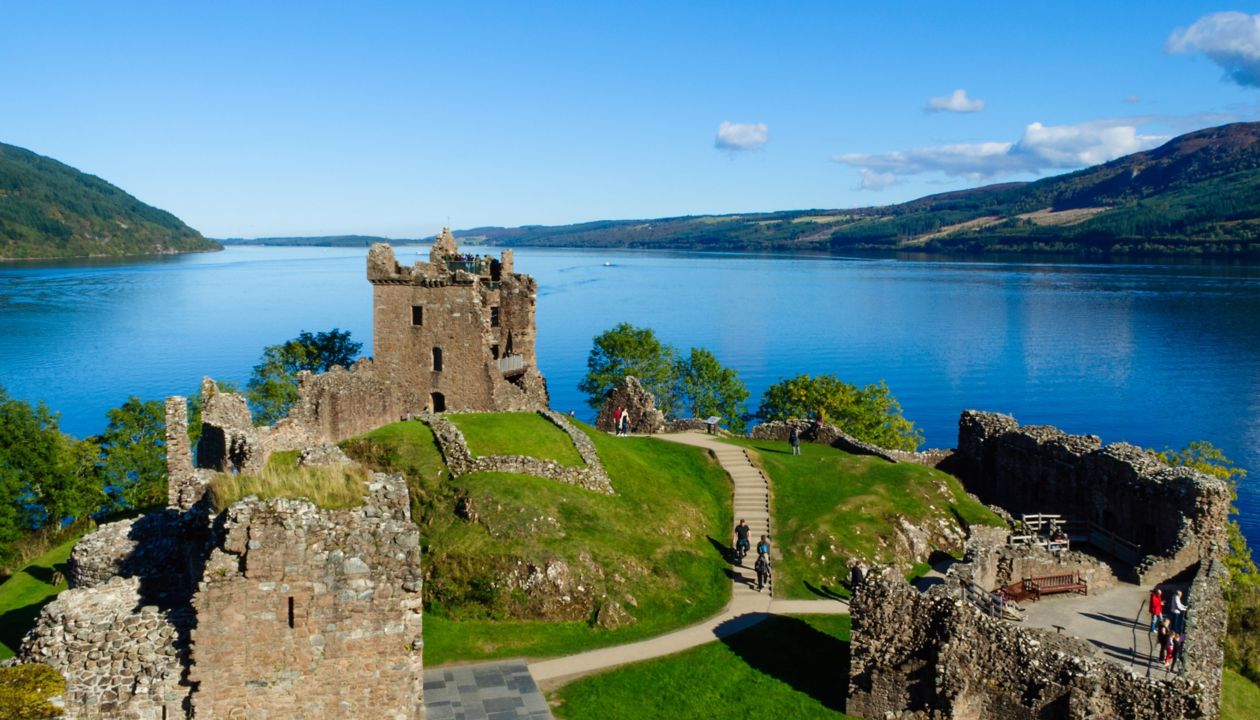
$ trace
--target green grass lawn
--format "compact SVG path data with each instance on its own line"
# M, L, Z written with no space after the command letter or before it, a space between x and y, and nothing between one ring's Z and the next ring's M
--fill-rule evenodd
M571 720L637 720L641 718L704 719L721 717L742 718L847 718L843 711L847 695L849 622L848 616L772 616L761 623L728 638L667 657L626 666L570 683L549 694L556 717Z
M1233 670L1225 669L1223 677L1221 711L1221 720L1254 720L1260 717L1260 687L1250 681Z
M55 585L51 582L54 571L64 573L66 561L78 537L61 544L36 559L16 572L0 586L0 659L13 657L25 633L33 626L40 609L66 587L65 581Z
M584 464L569 435L546 419L535 413L461 413L447 416L449 420L459 428L464 435L473 456L510 455L523 455L545 460L553 460L561 465L578 466Z
M736 439L730 441L755 451L755 459L771 479L774 540L783 556L775 567L775 596L794 598L846 595L847 561L859 557L878 564L901 561L890 542L898 515L918 524L941 523L954 526L976 524L1003 525L1002 521L982 504L968 496L957 479L935 469L908 463L893 464L874 457L853 455L828 446L803 444L801 456L793 456L786 442Z
M415 421L391 425L343 444L349 454L376 468L405 471L412 491L413 517L421 529L426 577L425 664L515 656L548 657L637 640L682 627L719 612L729 598L730 584L718 546L731 527L729 479L717 463L701 450L648 438L617 438L589 431L618 495L607 496L547 479L500 473L473 473L453 480L446 471L427 426ZM540 621L537 598L521 591L504 589L497 579L523 562L537 564L562 561L593 597L618 602L634 621L612 630L596 625L592 613ZM475 513L475 521L459 517L456 507ZM519 416L501 415L514 424Z

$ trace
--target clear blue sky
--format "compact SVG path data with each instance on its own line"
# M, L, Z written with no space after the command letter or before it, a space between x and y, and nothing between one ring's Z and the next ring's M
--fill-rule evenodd
M946 190L1055 173L1144 147L1186 130L1260 116L1260 4L1059 2L959 8L960 3L803 3L784 9L765 3L483 3L72 2L5 2L0 50L0 138L98 175L214 237L358 233L408 237L432 234L449 218L452 226L550 224L599 219L885 204Z

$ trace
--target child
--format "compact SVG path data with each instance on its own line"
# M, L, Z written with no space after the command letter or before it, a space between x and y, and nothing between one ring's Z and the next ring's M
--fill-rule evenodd
M761 592L764 586L769 585L771 569L768 557L765 553L760 553L754 567L757 578L757 591Z

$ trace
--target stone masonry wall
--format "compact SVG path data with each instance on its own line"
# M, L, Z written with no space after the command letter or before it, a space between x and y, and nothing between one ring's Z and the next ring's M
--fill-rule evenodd
M775 420L758 424L749 432L749 436L755 439L767 439L788 442L791 429L795 426L802 442L828 445L852 454L876 456L889 462L908 462L935 467L951 455L950 451L933 449L920 452L910 452L883 448L850 436L838 427L827 423L822 423L816 426L811 420Z
M1088 642L1034 628L1026 628L993 618L968 603L956 600L945 586L936 586L927 593L919 593L893 573L872 576L853 598L849 697L846 712L862 718L931 718L943 720L1091 720L1098 718L1165 720L1172 718L1217 718L1217 694L1194 669L1185 677L1150 680L1100 656Z
M401 476L374 475L370 486L371 496L362 508L324 512L305 500L247 500L229 507L222 520L223 543L211 555L193 604L198 619L192 637L190 681L196 686L191 705L197 718L360 718L410 720L424 717L422 692L421 583L419 535L409 516L407 488Z
M82 538L72 549L68 562L67 578L71 588L97 587L115 577L136 578L146 604L155 604L168 608L185 604L193 591L207 552L211 534L210 520L203 511L182 513L171 509L104 524Z
M619 407L629 414L629 433L652 434L663 431L665 427L664 415L656 406L656 398L633 376L628 376L608 392L595 422L597 428L606 432L617 432L613 420L614 411Z
M974 583L986 591L992 591L1000 587L1005 587L1026 577L1078 573L1087 581L1089 594L1094 595L1114 588L1118 581L1112 569L1108 564L1089 554L1073 550L1053 552L1037 545L1011 545L1007 543L1008 531L981 527L985 532L975 533L966 541L964 562L951 566L949 573Z
M967 411L960 417L958 449L951 463L968 488L986 502L1002 506L1016 516L1022 513L1059 513L1070 519L1088 521L1142 548L1134 571L1140 581L1163 580L1203 559L1219 555L1226 549L1225 529L1231 495L1223 482L1187 468L1171 468L1136 446L1119 443L1104 447L1097 436L1074 436L1046 426L1020 426L1011 416Z
M561 414L549 410L539 413L569 435L585 464L578 466L570 466L527 456L473 456L461 431L447 419L437 415L423 414L416 417L430 426L449 470L454 478L472 472L502 472L522 474L545 478L610 495L615 494L612 484L593 444L585 434Z
M18 657L21 662L44 662L62 674L68 684L64 698L66 718L80 720L166 720L184 716L189 687L182 683L187 646L187 631L192 619L187 609L166 611L142 602L139 578L116 578L93 587L65 591L43 609L34 628L28 633Z
M333 442L338 442L400 420L406 415L401 391L378 371L373 359L361 359L348 370L336 366L327 372L318 374L302 372L298 376L298 399L290 411L288 419L277 423L275 430L283 432L285 423L301 427L298 443L316 439Z

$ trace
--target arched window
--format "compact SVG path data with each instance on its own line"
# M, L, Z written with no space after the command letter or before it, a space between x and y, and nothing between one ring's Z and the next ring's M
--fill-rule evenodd
M442 371L443 367L443 356L442 349L438 347L434 347L432 350L432 367L433 371L438 372Z

